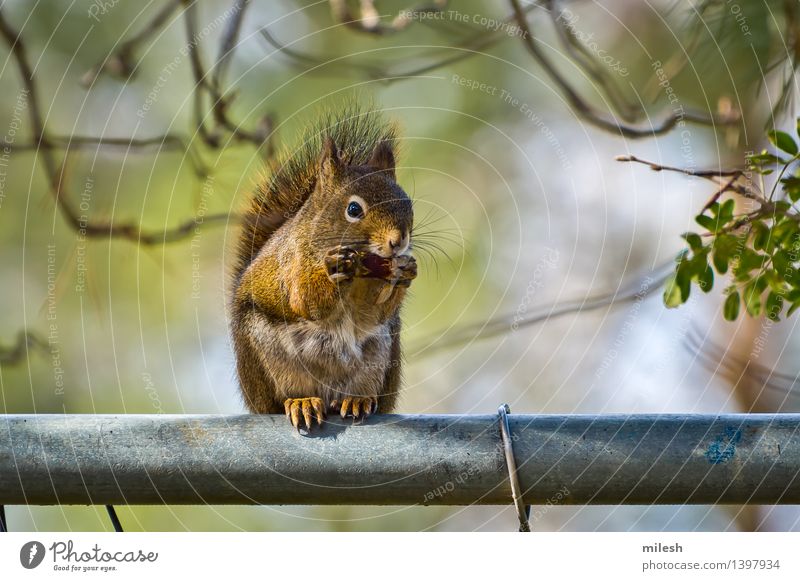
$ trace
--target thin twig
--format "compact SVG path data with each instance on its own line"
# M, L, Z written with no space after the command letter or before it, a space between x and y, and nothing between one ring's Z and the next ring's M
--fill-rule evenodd
M708 179L713 178L718 178L730 176L734 176L738 177L744 174L743 170L739 169L731 169L727 170L721 169L712 169L694 170L683 168L672 167L641 159L631 155L625 156L615 156L615 160L621 162L635 162L649 166L654 171L666 171L680 173L686 175Z
M732 177L719 187L719 188L711 197L706 203L703 207L700 213L703 214L713 206L719 199L723 194L729 191L733 188L734 183L739 179L740 175L733 175Z

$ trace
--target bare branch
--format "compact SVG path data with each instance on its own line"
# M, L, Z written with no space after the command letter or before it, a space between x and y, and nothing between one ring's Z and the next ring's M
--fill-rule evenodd
M8 45L18 69L22 83L27 93L28 112L33 128L33 143L42 150L42 157L44 161L45 170L52 185L55 184L56 162L49 147L43 147L49 143L45 135L44 121L41 112L37 86L35 82L32 70L28 62L26 49L21 37L8 23L0 6L0 34Z
M180 241L190 237L200 228L204 225L214 226L235 223L239 222L239 217L233 214L226 213L197 216L171 228L151 230L142 228L140 224L133 222L122 223L102 222L89 222L73 207L65 190L65 186L67 179L67 161L70 155L66 154L59 175L58 187L53 191L54 199L61 213L67 222L72 228L88 238L122 239L142 245L148 246L159 245Z
M758 218L774 210L774 206L754 185L747 177L744 171L740 169L719 170L693 170L668 166L640 159L634 156L617 156L615 161L626 162L634 162L646 165L654 171L666 171L706 179L718 185L719 189L715 192L704 206L701 213L707 210L725 193L731 191L760 204L759 210L753 214L744 217L733 224L731 230L737 229L751 222L753 218ZM724 176L730 178L723 182L721 181ZM744 183L739 182L744 179Z
M245 13L250 3L250 0L234 0L233 5L233 14L222 36L217 60L213 70L212 81L213 86L220 89L228 67L236 46Z
M221 88L209 78L202 63L197 41L196 0L182 0L186 6L183 12L187 41L187 48L193 77L195 82L194 91L194 104L193 108L197 132L203 142L210 147L217 148L221 145L221 129L228 131L235 140L248 142L260 148L266 144L265 151L269 156L274 150L274 146L268 142L272 139L274 123L271 115L267 114L262 117L252 131L245 130L228 117L228 110L235 95L225 97ZM210 131L205 124L204 94L208 94L211 102L211 108L214 124ZM243 2L241 9L233 16L233 29L238 31L240 25L235 22L249 2ZM235 36L230 41L223 36L223 43L231 42L235 46ZM239 6L239 2L235 0L234 7Z
M125 138L85 136L77 135L70 136L52 135L42 144L20 142L4 145L9 151L37 151L42 148L57 149L63 149L70 151L100 147L132 149L143 149L176 150L183 151L189 159L196 176L202 179L209 175L209 170L194 147L185 143L182 137L174 134L166 134L147 138Z
M66 164L69 157L69 146L70 138L61 138L67 142L55 142L45 136L44 125L38 95L38 90L30 66L27 61L25 46L21 37L9 24L0 9L0 34L10 47L24 86L28 94L28 109L33 127L34 138L32 146L44 161L44 167L56 205L70 226L88 237L121 238L146 245L162 244L181 240L190 236L196 228L205 223L215 225L237 220L235 216L223 214L201 217L197 217L174 228L151 231L143 229L137 224L89 223L83 222L79 213L69 204L69 197L65 189L66 177ZM78 146L107 144L122 145L131 140L117 140L113 138L77 138ZM54 147L66 147L64 162L59 167L53 155ZM139 146L156 144L151 140L139 140Z
M644 112L640 107L627 102L617 85L599 64L595 61L594 57L583 43L579 42L576 36L570 32L565 21L561 17L561 12L558 6L558 0L547 0L545 7L549 12L553 26L563 46L575 64L585 72L600 88L616 112L627 122L634 122L639 120Z
M182 0L168 0L158 13L144 26L140 32L122 43L117 50L95 65L82 76L81 84L87 88L92 86L101 73L106 72L118 77L125 78L132 77L138 67L138 63L134 63L135 53L141 45L163 28L181 4Z
M415 16L422 14L440 12L447 4L447 0L435 0L431 3L422 5L402 11L388 25L381 22L379 12L375 4L375 0L361 0L360 16L356 17L350 10L346 0L329 0L334 19L357 31L375 35L385 35L399 32L405 29L416 20Z
M14 344L10 346L0 346L0 366L13 366L25 360L29 350L34 349L44 352L47 352L47 342L32 332L23 330L18 333Z
M659 265L651 272L632 281L613 291L570 301L561 301L539 307L531 312L501 316L484 322L465 326L450 335L443 333L435 334L413 346L410 351L416 359L427 357L444 350L448 350L480 340L506 335L518 329L550 321L562 316L572 314L581 314L606 307L610 309L633 301L640 300L660 290L666 280L674 270L674 260L671 259Z
M795 405L800 394L794 388L798 381L798 376L779 372L760 364L750 359L744 360L737 357L732 353L711 341L706 337L701 337L697 330L693 329L691 333L686 334L684 341L684 348L699 360L701 364L714 374L721 372L736 384L744 377L755 379L764 388L774 390L794 400Z
M616 156L615 160L621 162L635 162L649 166L654 171L667 171L679 173L690 176L703 178L707 179L734 176L739 177L745 173L740 169L729 169L731 170L715 169L693 170L662 165L654 162L643 160L631 155L629 156Z
M325 72L331 67L350 73L354 71L360 71L370 78L389 84L393 82L405 80L424 74L432 72L440 68L466 60L479 54L483 51L503 40L508 39L510 35L503 33L500 29L483 31L473 35L467 40L439 50L439 52L446 51L447 56L436 59L429 63L400 72L391 72L376 64L343 62L345 57L337 58L321 57L299 52L281 43L264 28L261 32L266 41L273 47L293 60L296 65L302 64L306 70L318 73ZM535 3L524 7L523 11L527 13L537 8L539 4ZM514 21L515 17L512 15L500 21L506 24ZM426 56L431 57L434 51L432 51Z
M616 133L628 138L645 138L664 134L670 131L682 121L709 125L728 123L734 119L726 119L720 120L690 112L672 113L657 126L648 128L637 128L612 120L606 119L596 112L578 93L560 73L555 66L545 55L539 47L528 22L525 12L520 4L519 0L510 0L518 25L523 31L520 37L528 51L556 85L567 100L573 110L583 119L589 123L605 131Z

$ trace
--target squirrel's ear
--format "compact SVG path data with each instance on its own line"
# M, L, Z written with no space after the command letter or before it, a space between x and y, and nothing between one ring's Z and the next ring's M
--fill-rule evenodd
M319 167L319 177L324 182L330 182L336 179L341 174L342 163L338 148L331 137L326 137L324 142L322 151L320 156Z
M373 150L371 157L367 165L385 173L389 177L395 181L395 161L392 144L387 141L380 141Z

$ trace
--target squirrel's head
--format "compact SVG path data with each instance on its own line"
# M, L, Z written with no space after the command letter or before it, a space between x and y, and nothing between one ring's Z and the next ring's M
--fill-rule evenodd
M384 257L399 256L410 252L413 221L412 201L395 180L395 160L391 143L383 141L376 145L368 162L364 165L348 165L342 160L337 145L329 137L324 143L319 161L314 204L317 224L324 224L329 231L319 233L334 244L352 244L365 245L369 251Z

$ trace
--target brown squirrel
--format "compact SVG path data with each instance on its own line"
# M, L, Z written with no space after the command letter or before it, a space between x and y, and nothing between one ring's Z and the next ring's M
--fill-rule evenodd
M314 417L320 425L328 411L338 411L342 417L365 418L376 411L389 412L395 407L400 385L401 360L399 311L408 286L418 272L412 253L413 204L395 178L396 128L372 108L363 109L357 106L325 115L307 131L300 148L280 155L269 176L260 184L244 216L244 226L238 246L231 305L232 332L239 380L246 405L253 413L285 413L295 427L311 428Z

